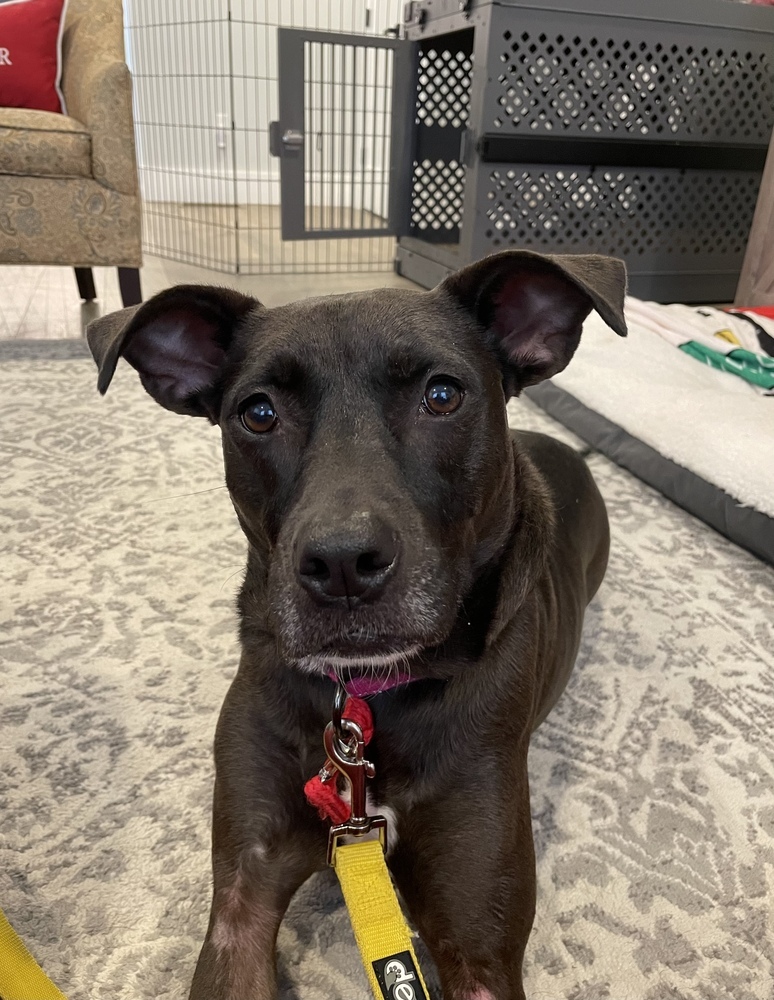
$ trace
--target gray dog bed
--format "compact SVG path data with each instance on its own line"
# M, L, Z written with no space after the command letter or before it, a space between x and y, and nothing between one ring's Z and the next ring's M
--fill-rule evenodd
M528 397L590 444L733 541L774 564L774 398L759 395L739 379L700 364L637 323L631 321L629 338L622 342L594 315L587 321L580 346L570 366L550 382L527 389Z

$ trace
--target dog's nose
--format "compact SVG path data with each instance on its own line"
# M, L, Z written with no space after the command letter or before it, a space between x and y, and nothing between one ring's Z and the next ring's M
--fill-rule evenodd
M298 574L300 583L318 603L336 602L341 599L354 600L374 600L380 596L397 565L399 545L396 534L387 524L373 517L365 517L357 520L356 524L325 534L314 532L299 545Z

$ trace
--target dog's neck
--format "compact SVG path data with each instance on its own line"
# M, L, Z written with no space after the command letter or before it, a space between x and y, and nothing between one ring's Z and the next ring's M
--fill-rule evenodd
M520 485L520 496L510 537L500 562L499 598L491 619L486 638L486 646L490 647L496 642L508 622L513 620L519 607L523 604L533 587L545 571L547 554L555 528L555 509L547 483L535 464L513 443L517 479Z

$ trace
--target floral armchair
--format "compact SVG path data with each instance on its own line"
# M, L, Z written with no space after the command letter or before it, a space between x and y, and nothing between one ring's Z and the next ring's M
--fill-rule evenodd
M0 264L60 264L74 267L82 299L96 298L91 266L117 266L124 305L141 302L139 271L141 264L141 212L135 156L132 111L131 78L124 58L122 0L69 0L62 43L62 87L68 115L0 106Z

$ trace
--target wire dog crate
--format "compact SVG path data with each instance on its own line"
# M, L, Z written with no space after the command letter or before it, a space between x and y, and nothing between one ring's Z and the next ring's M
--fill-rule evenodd
M357 239L288 242L281 239L279 163L270 155L269 122L277 116L277 34L280 27L360 33L372 39L398 27L402 10L402 0L157 0L124 0L127 56L133 74L137 156L144 207L144 250L153 254L230 273L256 274L384 270L393 267L395 240L390 234ZM381 106L390 100L392 81L385 64L369 70L367 93ZM330 156L330 144L341 142L333 122L329 122L324 146L315 152L320 163ZM358 144L364 182L374 183L374 175ZM334 67L326 62L314 67L319 80L332 77ZM332 100L339 88L331 86L326 99Z

